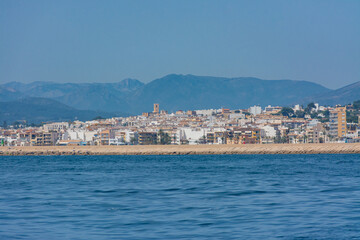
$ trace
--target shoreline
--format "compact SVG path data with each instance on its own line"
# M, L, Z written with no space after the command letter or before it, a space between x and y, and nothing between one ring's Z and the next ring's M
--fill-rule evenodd
M8 146L0 147L0 156L19 156L68 155L206 155L229 154L360 154L360 143L325 143L321 144L263 144L233 145L229 144L219 145L133 145L111 146L38 146L10 147Z

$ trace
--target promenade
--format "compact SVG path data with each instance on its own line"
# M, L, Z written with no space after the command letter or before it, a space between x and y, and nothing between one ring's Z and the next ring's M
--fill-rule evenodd
M360 143L327 143L325 144L260 144L238 145L154 145L136 145L132 146L128 145L120 146L46 146L12 147L0 147L0 156L10 155L14 156L15 155L177 155L200 154L353 154L355 153L360 154Z

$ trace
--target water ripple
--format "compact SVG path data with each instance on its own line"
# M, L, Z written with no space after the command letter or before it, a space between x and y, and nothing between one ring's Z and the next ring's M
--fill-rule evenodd
M360 155L260 155L200 156L48 156L0 157L0 239L262 239L360 239Z

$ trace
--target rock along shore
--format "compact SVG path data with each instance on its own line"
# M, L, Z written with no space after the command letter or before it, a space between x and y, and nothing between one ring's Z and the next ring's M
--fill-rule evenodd
M40 155L169 155L210 154L360 154L360 143L328 143L324 144L260 144L238 145L146 145L124 146L42 146L20 147L0 147L0 156Z

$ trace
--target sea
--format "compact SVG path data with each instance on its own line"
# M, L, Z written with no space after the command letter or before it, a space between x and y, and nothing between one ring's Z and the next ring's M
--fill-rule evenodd
M175 239L360 239L360 155L337 155L197 155L175 156L0 156L0 239Z

